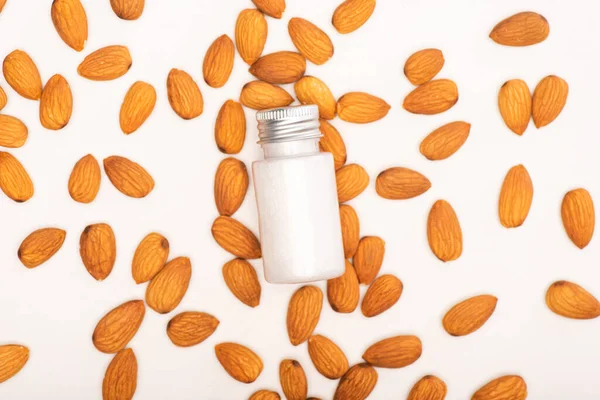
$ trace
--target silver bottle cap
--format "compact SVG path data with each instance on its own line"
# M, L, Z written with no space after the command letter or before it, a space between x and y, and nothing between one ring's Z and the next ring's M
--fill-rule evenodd
M258 144L262 144L289 141L302 140L322 137L319 127L319 111L317 105L306 105L302 106L285 107L259 111L256 116L258 122L259 138Z

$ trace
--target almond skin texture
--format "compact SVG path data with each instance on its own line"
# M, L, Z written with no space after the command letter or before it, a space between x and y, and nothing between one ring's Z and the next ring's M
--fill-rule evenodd
M317 286L304 286L297 290L292 296L288 305L286 325L290 342L295 346L305 342L311 336L319 321L323 302L323 293Z
M107 158L103 162L105 172L113 185L122 193L130 197L137 198L142 198L148 195L154 188L154 181L150 174L140 165L126 158L118 156L112 156Z
M337 107L337 112L341 120L349 122L362 124L376 121L385 117L388 113L390 109L390 105L383 100L375 96L362 92L351 92L344 95L338 100Z
M392 200L402 200L414 198L428 191L431 187L431 182L423 175L416 171L407 168L399 167L393 167L381 172L376 179L376 191L381 197Z
M593 319L600 316L600 304L596 298L586 290L580 286L574 283L566 281L556 281L547 289L545 301L548 307L551 311L563 317L575 319Z
M295 82L304 76L306 68L306 60L301 54L288 51L280 51L263 56L253 63L248 71L260 80L273 84L286 84Z
M454 210L450 204L444 200L438 200L432 207L428 216L427 229L428 242L432 251L439 260L446 262L458 259L462 253L462 231L458 219Z
M397 336L385 339L378 342L369 347L362 356L364 360L375 367L388 368L401 368L412 364L420 358L422 351L422 343L418 337L409 335L410 336Z
M0 383L4 382L16 375L25 365L29 358L29 350L27 347L18 345L2 345L0 348Z
M116 241L114 233L111 227L104 223L88 225L80 236L80 256L87 270L96 280L101 281L107 278L113 269L116 258Z
M348 205L340 205L340 216L342 231L342 236L345 258L349 259L354 256L358 247L360 238L360 224L358 216L354 208Z
M220 215L231 216L237 211L242 204L246 195L249 183L248 173L245 165L243 162L232 157L229 157L221 161L216 171L214 185L214 195L215 203Z
M72 199L81 203L90 203L95 199L99 190L101 181L101 170L98 162L90 153L79 160L75 165L71 173L68 184L69 193Z
M305 373L302 367L298 361L286 359L280 363L279 372L281 386L284 394L287 400L305 400L308 392L308 386Z
M238 257L246 259L256 259L262 257L260 243L255 235L246 227L238 221L232 218L224 216L219 216L214 222L211 229L213 237L218 244L225 250Z
M376 384L378 379L378 375L375 369L367 363L361 363L350 368L346 374L340 380L333 399L336 400L364 400L370 395Z
M45 128L53 130L59 130L66 126L71 118L73 107L73 99L71 90L69 84L63 76L56 74L46 84L41 95L39 113L41 123Z
M444 328L451 336L463 336L468 335L476 331L484 325L491 316L496 308L497 300L496 296L486 295L481 295L470 298L459 303L452 307L445 315L442 322Z
M53 23L57 32L63 41L70 47L77 51L82 51L88 38L88 24L85 10L80 0L54 0L51 7L51 15Z
M529 212L532 203L534 191L533 184L526 168L522 165L517 165L509 170L506 176L501 190L498 209L499 211L499 217L502 225L507 228L513 228L521 226L524 222Z
M115 14L120 18L124 20L134 20L138 19L142 15L144 8L145 4L145 0L110 0L111 6Z
M1 13L3 9L7 1L8 0L0 0L0 11Z
M285 0L251 0L259 10L265 14L271 17L279 19L281 18L286 8L286 4Z
M178 257L169 262L164 267L152 280L148 286L146 292L146 302L150 308L161 314L165 314L175 309L179 304L187 291L191 277L192 271L192 267L189 258L185 257Z
M30 268L34 268L49 260L63 245L66 234L65 230L54 228L45 228L34 231L25 238L18 249L18 257L25 267Z
M302 18L292 18L288 24L288 31L295 46L304 57L311 62L317 65L321 65L327 62L334 54L334 47L328 35L314 24Z
M378 277L369 287L363 299L361 310L363 315L370 318L378 315L389 309L399 300L403 290L403 284L399 279L392 275L389 274Z
M245 84L240 95L240 102L247 107L256 110L262 110L272 108L285 107L291 104L294 100L290 94L282 88L262 81L255 81Z
M228 154L238 154L243 148L246 136L246 118L241 104L232 100L227 100L220 109L215 125L215 141L219 150L223 153Z
M104 81L116 79L126 74L132 66L132 59L127 47L118 45L109 46L99 49L88 55L78 67L78 74L85 78L96 81Z
M31 179L21 163L13 156L9 153L0 151L0 189L10 198L16 202L20 203L28 200L34 195L34 187Z
M18 148L24 145L28 137L28 129L24 123L17 118L4 114L0 114L0 146L10 148Z
M146 120L151 115L156 103L156 92L153 86L147 83L140 81L136 81L130 88L126 94L120 110L120 126L122 131L126 134L130 134L136 131Z
M378 274L384 259L385 249L385 241L376 236L368 236L362 238L359 243L357 250L354 256L353 262L359 282L362 284L371 284Z
M331 153L334 159L334 166L336 170L340 169L346 163L347 157L347 152L345 144L341 136L335 127L325 120L321 119L320 122L320 131L323 136L320 140L319 145L321 151Z
M138 284L146 282L154 278L165 265L168 258L170 248L169 241L162 235L153 232L144 237L136 249L133 257L132 266L132 274L134 281Z
M7 55L3 63L3 73L6 80L11 87L19 94L23 97L32 100L36 100L40 99L42 92L42 82L40 74L37 67L32 59L26 52L19 50L15 50Z
M547 20L541 15L534 12L520 12L500 22L494 27L489 36L494 41L499 44L509 46L515 46L519 47L533 45L542 42L549 36L550 28Z
M343 203L353 199L362 193L366 189L369 184L369 176L362 166L355 164L349 164L336 171L336 176L338 199L340 203Z
M124 303L115 308L105 315L98 323L93 333L92 340L95 347L100 351L104 353L116 353L125 348L137 332L144 318L145 312L144 302L141 300L135 300Z
M449 157L459 150L469 137L471 124L461 121L456 121L442 126L431 133L421 142L420 151L427 159L434 161L443 160Z
M280 395L276 392L268 390L259 390L251 395L248 400L279 400L281 399Z
M473 394L471 400L525 400L528 394L526 382L520 376L512 375L506 375L493 380L482 387Z
M567 100L569 89L567 82L556 76L552 75L546 77L540 81L535 90L533 95L532 110L532 115L535 126L540 128L549 124L555 120L563 110Z
M360 290L358 278L354 267L346 260L345 267L346 265L345 273L341 276L327 281L327 294L328 300L333 310L340 313L350 313L354 311L358 305L360 297Z
M204 103L202 94L197 84L187 72L173 68L169 73L167 80L167 90L169 103L177 115L186 120L195 118L201 115L203 111Z
M500 113L507 127L516 134L521 135L525 132L531 118L532 108L532 97L528 86L523 80L517 79L513 79L504 83L499 92L498 97L498 105Z
M564 197L562 202L561 211L562 221L568 236L575 245L581 249L585 248L592 239L595 227L595 215L594 204L590 194L586 189L580 188L568 192Z
M314 335L309 338L308 343L308 349L310 357L316 369L324 376L329 379L339 379L349 370L349 364L347 358L341 349L331 340L321 335Z
M227 342L215 345L215 351L217 359L229 375L240 382L245 383L251 383L255 381L263 370L263 364L261 359L258 355L248 348L236 343Z
M407 60L404 67L404 73L407 78L413 85L418 86L423 84L433 79L440 71L444 65L445 61L442 51L435 49L423 49L411 55Z
M102 394L103 400L131 400L135 393L137 386L137 382L138 366L136 357L132 349L128 348L120 351L116 354L106 370L102 387Z
M214 88L219 88L224 86L227 82L233 69L235 53L235 47L233 41L226 35L222 35L213 42L207 51L204 59L203 68L204 81L210 86Z
M235 297L239 299L243 303L250 307L255 307L260 304L261 288L259 280L256 272L252 265L245 260L239 259L234 259L224 265L222 272L226 284Z
M406 400L445 400L447 392L447 387L444 381L435 376L430 375L426 375L417 382L412 388Z
M236 22L235 33L235 39L237 50L241 57L248 65L252 65L262 54L268 35L268 25L263 13L255 9L247 9L240 12Z
M376 0L346 0L337 7L333 15L332 23L338 32L342 34L350 33L356 30L366 23L373 13L376 5Z
M213 334L217 328L220 322L217 318L209 314L201 312L184 312L177 315L170 320L167 326L167 334L172 342L177 346L184 347L190 347L201 343Z
M0 111L7 105L8 99L6 94L3 88L1 86L0 89Z
M416 114L432 115L444 112L453 107L458 100L458 90L456 84L452 81L448 79L440 79L430 81L414 89L404 100L403 107L409 112Z
M312 76L305 76L295 83L294 89L298 99L301 104L316 104L319 109L319 113L321 118L328 120L335 118L336 114L336 109L337 103L331 92L324 82L319 79Z

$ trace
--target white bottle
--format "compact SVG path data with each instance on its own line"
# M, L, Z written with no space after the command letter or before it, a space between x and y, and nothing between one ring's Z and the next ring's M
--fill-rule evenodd
M321 134L319 128L319 114L317 106L299 106L260 111L257 115L260 144L264 152L264 160L253 162L253 177L258 210L262 254L266 281L273 283L296 283L323 280L338 277L344 273L345 267L333 157L330 153L320 152L319 145Z

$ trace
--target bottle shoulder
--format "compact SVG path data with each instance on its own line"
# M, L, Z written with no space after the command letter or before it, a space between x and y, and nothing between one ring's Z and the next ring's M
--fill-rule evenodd
M301 163L316 162L323 161L321 162L333 161L333 156L328 152L318 152L318 153L299 155L291 157L274 157L266 159L253 161L253 165L269 164L286 163Z

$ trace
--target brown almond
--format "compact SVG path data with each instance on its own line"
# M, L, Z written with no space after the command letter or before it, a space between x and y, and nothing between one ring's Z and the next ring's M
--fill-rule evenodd
M219 88L224 86L227 82L233 69L235 53L235 47L233 41L226 35L222 35L213 42L207 51L203 64L203 73L205 82L210 86L214 88Z
M137 81L131 86L126 94L120 109L120 118L119 116L121 130L126 134L130 134L138 130L151 114L154 109L156 102L156 92L153 86L145 82Z
M376 121L385 117L388 113L390 109L390 105L383 100L375 96L362 92L351 92L342 96L337 103L337 112L341 120L349 122L362 124Z
M317 286L303 286L294 293L291 298L288 305L286 324L289 338L291 343L296 346L306 341L311 336L319 321L323 302L323 293Z
M531 118L532 108L532 97L528 86L522 79L512 79L503 84L498 94L498 105L500 113L507 127L516 134L521 135L525 132Z
M335 127L325 120L321 119L320 122L320 131L322 135L319 145L321 151L325 152L329 152L332 154L334 161L334 166L336 170L340 169L346 163L347 157L347 153L345 144L341 136Z
M34 195L34 187L30 177L21 163L13 156L9 153L0 151L0 189L11 199L19 203L29 200Z
M285 107L291 104L294 100L288 92L282 88L262 81L254 81L248 83L243 86L240 96L240 102L247 107L256 110L260 110L272 108Z
M281 362L279 369L280 383L282 387L282 390L287 400L305 400L308 392L308 386L305 373L300 363L295 360L286 359Z
M349 370L349 364L347 358L344 353L334 342L322 335L312 335L308 341L308 351L311 359L316 369L324 376L329 379L339 379Z
M255 307L260 304L261 288L256 271L252 265L245 260L239 259L234 259L225 264L222 271L225 282L227 286L237 299L250 307Z
M586 290L577 284L566 281L556 281L547 289L545 301L548 307L551 311L561 316L574 319L593 319L600 316L600 304L596 298Z
M376 5L376 0L346 0L337 7L333 15L332 23L338 32L342 34L350 33L356 30L366 23L373 13Z
M214 188L214 198L217 209L220 215L231 216L237 211L242 204L246 195L249 184L249 179L247 170L245 164L241 161L232 157L228 157L220 162L215 175Z
M251 0L259 10L265 14L274 18L280 19L282 16L286 8L286 4L285 0Z
M148 195L154 188L154 181L151 175L140 165L124 157L116 156L112 156L104 159L103 163L105 172L113 185L122 193L130 197L137 198L142 198Z
M286 84L296 82L304 75L306 68L306 60L301 54L288 51L280 51L263 56L254 62L249 69L250 73L260 80L273 84Z
M418 51L411 55L407 60L404 67L404 73L408 80L414 85L419 86L433 79L441 70L445 62L443 54L441 50L431 48Z
M527 46L536 44L545 40L549 35L550 29L548 21L540 14L533 12L522 12L511 16L500 22L494 27L489 36L492 40L499 44L509 46Z
M281 399L280 395L276 392L268 390L259 390L251 395L248 400L279 400Z
M10 148L18 148L24 145L28 137L28 128L22 121L17 118L4 114L0 114L0 146Z
M137 382L138 366L136 357L132 349L128 348L120 351L116 354L106 370L102 387L102 394L103 400L131 400L135 393L137 386Z
M6 93L2 87L0 87L0 111L7 105L8 101L8 99Z
M7 1L8 0L0 0L0 12L2 11Z
M459 221L454 210L450 204L444 200L438 200L432 207L429 214L427 224L427 232L428 242L432 251L438 259L445 262L458 259L462 253L462 232Z
M412 364L420 358L422 351L422 344L420 339L415 336L409 335L407 336L397 336L381 340L368 348L362 356L364 360L375 367L388 368L401 368Z
M145 0L110 0L111 6L115 14L120 18L124 20L136 20L141 17L144 9L145 4Z
M251 383L255 381L263 370L263 364L261 359L258 355L248 348L236 343L227 342L221 343L215 346L215 351L217 359L229 375L240 382L245 383Z
M447 392L447 387L444 381L437 377L432 375L426 375L419 380L412 388L406 400L445 400Z
M378 379L378 375L375 369L367 363L360 363L350 368L340 380L333 398L335 400L364 400L370 395L376 384Z
M71 90L69 84L63 76L56 74L46 84L41 95L39 112L40 122L45 128L53 130L59 130L66 126L69 122L72 114L73 106L73 99Z
M366 317L374 317L384 312L389 309L400 299L403 289L403 284L398 278L390 274L379 276L371 285L370 285L362 301L361 310Z
M78 202L85 203L90 203L95 199L99 190L101 181L101 171L98 161L90 153L80 159L74 166L69 179L68 186L69 193L72 199Z
M430 81L418 87L408 94L404 100L403 106L406 111L417 114L431 115L441 113L453 107L458 100L458 90L456 85L452 80L446 79L439 79Z
M237 19L235 29L235 41L238 52L243 60L249 65L252 65L262 54L268 35L268 25L263 13L255 9L247 9L241 11Z
M199 116L203 113L204 103L202 94L197 84L189 74L185 71L173 68L169 73L167 80L167 90L169 103L177 115L186 120L190 120Z
M334 54L334 47L332 42L328 35L314 24L305 19L296 17L291 19L288 24L288 31L295 46L302 55L308 60L317 65L321 65L327 62Z
M525 400L528 396L526 383L522 377L514 375L506 375L493 380L482 387L473 394L471 400Z
M526 168L522 165L518 165L511 168L507 174L503 183L500 195L498 208L499 212L499 217L502 225L507 228L513 228L521 226L527 217L532 203L534 191L533 184Z
M187 291L191 277L192 269L190 259L186 257L178 257L168 262L151 281L147 288L145 297L147 305L158 313L163 314L169 313L177 307L185 295Z
M241 104L232 100L227 100L220 109L216 120L214 132L215 136L215 141L219 150L223 153L228 154L238 154L243 148L246 136L246 117Z
M561 214L564 228L568 236L575 245L581 249L585 248L592 239L595 227L595 215L594 204L591 196L586 189L580 188L567 192L563 199L561 207Z
M25 365L29 358L29 350L26 346L14 345L0 345L0 383L4 382L16 375Z
M342 231L342 236L345 258L349 259L354 256L358 247L360 238L360 224L358 216L354 208L348 205L342 204L339 209L340 211L340 216Z
M336 101L331 92L324 82L319 79L312 76L305 76L296 82L294 87L297 98L301 104L313 104L318 105L320 117L327 120L335 119L336 113Z
M532 115L535 126L540 128L549 124L555 120L563 110L567 100L569 89L567 82L561 78L553 75L550 75L541 80L536 87L533 94L532 107Z
M112 45L96 50L87 56L78 67L78 74L85 78L96 81L104 81L116 79L126 74L132 66L132 59L127 47L118 45Z
M40 74L37 67L32 59L26 52L19 50L15 50L7 55L3 63L3 73L5 78L8 83L17 93L26 98L32 100L36 100L40 99L42 92L42 82Z
M385 241L376 236L368 236L362 238L360 241L353 259L354 268L361 284L371 284L378 274L383 262L385 251Z
M202 312L184 312L177 315L170 320L167 326L167 334L172 342L177 346L184 347L190 347L201 343L213 334L217 328L220 322L217 318L209 314Z
M468 335L476 331L484 325L491 316L495 310L497 302L497 297L490 295L479 295L468 299L461 302L452 307L445 315L442 322L444 328L451 336L463 336Z
M394 200L402 200L416 197L428 191L431 186L431 182L423 175L416 171L407 168L399 167L393 167L381 172L376 179L376 192L383 198Z
M346 259L345 266L345 273L341 276L327 281L327 294L328 300L333 310L340 313L350 313L354 311L358 305L360 297L360 291L358 278L354 267Z
M213 237L218 244L225 250L238 257L246 259L255 259L262 257L260 243L255 235L246 227L238 221L230 217L224 216L219 216L214 222L211 229Z
M439 160L443 160L449 157L459 150L466 141L470 134L471 124L461 121L457 121L449 123L438 128L431 133L421 142L420 151L427 159L434 161Z
M133 300L122 304L109 312L99 321L93 333L92 340L95 347L100 351L104 353L116 353L125 348L137 332L144 318L145 312L144 302L141 300Z
M88 37L88 23L85 10L80 0L54 0L51 7L51 16L55 29L63 41L70 47L77 51L83 51Z
M102 223L87 226L82 233L80 239L80 256L87 270L96 280L101 281L108 277L113 269L116 258L116 241L114 233L112 229L109 225Z
M165 237L158 233L153 232L145 236L136 248L132 262L132 275L134 280L137 284L144 283L154 278L161 270L165 265L167 261L170 249L169 241Z
M336 171L336 176L338 199L340 203L343 203L353 199L362 193L367 188L370 179L363 167L357 164L349 164Z
M39 229L33 232L26 237L21 244L18 250L18 257L26 268L34 268L49 260L63 245L66 235L66 231L56 228Z

